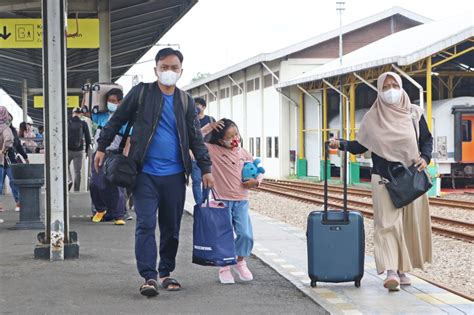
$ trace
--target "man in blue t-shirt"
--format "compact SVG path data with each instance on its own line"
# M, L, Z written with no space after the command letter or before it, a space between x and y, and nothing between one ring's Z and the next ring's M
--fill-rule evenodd
M209 154L203 141L196 115L194 101L187 94L176 87L176 83L181 76L183 56L179 51L169 48L159 50L155 58L156 64L155 72L159 81L149 84L139 84L132 89L102 131L98 143L98 148L93 165L98 169L103 163L105 155L105 148L110 144L122 125L135 115L134 129L131 138L131 143L128 159L136 163L138 172L133 189L134 208L136 213L135 252L138 271L146 282L140 287L140 294L147 296L158 296L158 276L163 289L170 291L178 291L182 285L170 275L175 269L181 219L183 213L186 191L186 184L192 169L190 150L191 150L202 172L203 187L210 188L214 185ZM157 246L155 236L157 221L157 213L160 232L159 254L160 258L157 272Z

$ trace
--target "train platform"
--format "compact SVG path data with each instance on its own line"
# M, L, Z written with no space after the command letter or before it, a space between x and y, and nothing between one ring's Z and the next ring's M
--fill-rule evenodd
M360 288L356 288L353 282L335 284L319 282L317 288L311 288L307 270L306 234L303 230L260 214L255 212L251 212L255 241L253 253L264 262L290 281L300 290L332 314L451 314L474 314L474 304L468 300L433 285L411 274L412 286L404 286L399 292L389 292L383 288L384 275L377 274L373 257L365 256L365 271ZM192 191L188 189L185 209L192 214L193 202Z
M147 298L140 295L138 289L142 282L136 269L134 254L134 233L135 221L127 221L126 226L115 226L111 223L94 224L90 220L90 199L88 193L72 193L70 197L70 222L71 230L77 231L80 245L80 258L61 262L52 262L33 259L33 251L38 231L28 230L11 230L18 219L18 213L13 211L13 204L11 196L3 196L2 200L6 211L0 213L5 222L0 224L0 314L223 314L328 314L325 310L297 289L288 281L254 256L248 260L256 280L245 284L238 280L236 285L221 285L218 280L217 268L199 266L191 263L192 239L192 216L184 215L181 229L180 246L177 259L177 268L173 276L181 281L183 288L180 292L168 292L161 290L157 298Z

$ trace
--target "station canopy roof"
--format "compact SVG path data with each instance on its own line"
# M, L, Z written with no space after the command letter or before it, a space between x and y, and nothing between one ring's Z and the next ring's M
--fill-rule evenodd
M185 90L189 90L244 69L262 62L267 62L282 58L329 40L338 36L339 36L340 29L335 29L290 46L282 48L270 53L262 53L211 75L188 85L182 88ZM396 6L376 14L346 25L342 29L342 34L346 34L369 25L380 21L395 15L400 15L417 22L422 23L427 23L433 21L430 19L400 7Z
M281 82L275 87L280 88L320 80L380 66L392 64L397 64L401 66L409 65L457 44L467 40L474 36L474 26L472 14L467 14L424 24L395 33L381 39L343 56L343 61L340 65L339 58L285 82ZM472 72L474 63L473 54L465 54L459 57L461 63L471 66L465 70ZM466 45L474 46L472 41L467 41Z
M196 4L198 0L110 0L111 22L112 79L115 80L127 72L159 39ZM27 79L28 88L42 88L42 48L34 49L0 49L0 58L2 62L0 69L0 86L20 105L22 86L19 81ZM71 49L67 48L67 88L80 88L88 79L92 82L98 82L98 49ZM3 0L0 4L0 21L4 18L41 18L41 0ZM97 18L97 0L68 0L68 18L76 18L76 12L79 18ZM33 98L30 94L28 98L28 113L35 123L41 123L43 119L43 109L33 109Z

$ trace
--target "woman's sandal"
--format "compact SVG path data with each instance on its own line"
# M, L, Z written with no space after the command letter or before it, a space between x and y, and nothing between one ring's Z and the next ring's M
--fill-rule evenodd
M178 291L181 289L181 285L176 279L168 277L169 278L165 278L161 283L161 286L167 291ZM176 286L178 287L169 287L172 285Z
M145 284L143 284L140 288L140 293L145 296L150 297L156 296L159 294L158 289L158 285L157 281L153 279L148 279Z

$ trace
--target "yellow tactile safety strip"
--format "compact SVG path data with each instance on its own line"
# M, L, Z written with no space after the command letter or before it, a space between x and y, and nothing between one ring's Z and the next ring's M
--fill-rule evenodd
M309 288L309 289L327 303L332 305L339 311L344 314L363 314L357 309L357 305L349 303L340 295L328 288ZM306 286L309 287L310 280L308 280L307 273L300 270L295 266L288 263L286 260L271 252L260 244L256 242L255 247L260 253L269 258L276 263L288 273ZM432 305L441 305L472 304L468 300L448 292L444 293L425 293L413 294L417 298ZM411 276L412 284L428 284L427 282L413 275ZM375 262L371 261L369 262L365 262L365 269L376 269ZM382 274L377 276L383 280L386 276ZM283 229L288 231L289 229L285 227ZM296 233L297 229L294 230Z
M320 288L316 287L310 289L328 303L332 304L335 308L339 310L344 314L357 315L362 313L358 311L356 305L348 303L343 299L335 292L327 288ZM296 266L287 263L285 259L279 257L275 254L271 252L266 248L259 243L257 241L254 245L254 249L264 255L264 256L271 257L272 261L276 263L294 277L298 278L298 280L306 286L309 286L310 282L307 276L307 273L299 270Z
M424 301L434 305L451 304L449 305L458 304L470 304L471 302L466 299L463 298L452 293L432 293L430 294L415 294L416 297Z

